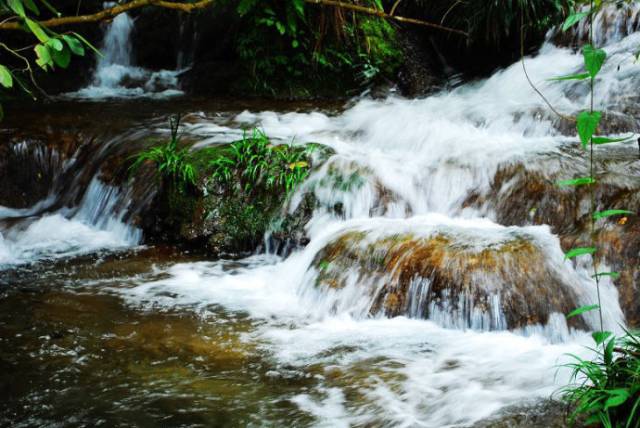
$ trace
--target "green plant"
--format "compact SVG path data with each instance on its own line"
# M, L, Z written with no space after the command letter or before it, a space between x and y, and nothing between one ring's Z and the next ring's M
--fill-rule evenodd
M305 7L306 0L267 1L243 0L238 5L237 10L242 20L237 46L238 54L245 64L251 77L253 90L275 94L279 89L294 92L295 87L310 88L335 85L340 81L346 86L356 86L369 83L379 78L390 77L398 70L402 57L396 38L396 30L389 22L378 17L363 17L338 7ZM372 0L359 3L381 9L383 4L378 0Z
M242 140L230 144L227 151L210 163L213 170L212 176L219 181L228 183L235 179L244 192L251 193L258 189L263 188L268 191L280 190L288 194L308 176L309 170L308 158L311 151L315 149L315 146L298 147L291 145L273 145L263 131L254 128L250 137L244 134Z
M568 365L573 371L572 376L573 383L563 389L563 398L575 407L570 420L573 424L578 417L585 417L588 424L598 423L606 427L640 427L640 419L637 415L640 402L640 385L638 377L640 373L640 360L638 336L630 332L622 339L617 339L612 332L604 330L602 306L600 289L602 277L618 277L618 272L599 272L598 247L597 243L598 231L596 224L598 220L611 216L635 214L631 211L618 209L598 210L595 195L595 187L598 182L598 174L594 166L594 145L626 141L631 138L611 138L595 135L603 113L594 109L594 92L595 80L606 59L606 52L593 46L593 16L602 5L602 1L591 0L589 9L585 11L577 11L568 16L563 26L564 31L586 18L590 20L589 43L582 48L585 71L572 75L559 77L554 80L579 80L588 82L590 91L589 109L576 114L576 127L582 148L587 151L589 166L589 175L559 182L560 186L588 186L590 199L590 246L572 248L565 255L566 259L589 255L592 259L597 293L597 304L580 307L568 314L567 319L587 312L597 310L599 314L599 330L592 334L596 345L594 361L585 360L573 355L575 362Z
M180 116L170 118L171 138L165 145L153 147L140 153L135 157L135 161L130 168L131 171L135 171L143 164L149 162L153 163L157 172L160 176L178 189L183 190L189 186L195 185L196 179L196 171L189 159L189 148L178 149L179 139L178 131L180 120Z
M583 418L586 425L600 424L606 428L635 428L640 427L640 336L628 331L625 337L618 339L611 337L604 346L593 350L597 357L593 360L586 360L573 355L575 362L564 365L572 370L571 384L562 389L564 399L575 406L570 416L570 422L573 426L579 418Z
M35 63L44 71L54 70L56 67L67 68L71 60L72 55L83 56L85 52L85 45L99 54L97 49L78 33L70 32L60 34L40 24L37 18L42 12L34 0L0 0L0 22L5 23L16 20L21 25L21 29L33 36L36 41L35 45L22 48L13 48L4 42L0 42L0 48L7 53L9 62L4 64L0 63L0 87L9 90L16 86L35 100L34 88L39 89L35 77L31 59L24 53L25 49L32 49L35 56ZM59 18L60 14L47 0L39 0L38 3ZM0 121L4 115L2 105L0 105Z

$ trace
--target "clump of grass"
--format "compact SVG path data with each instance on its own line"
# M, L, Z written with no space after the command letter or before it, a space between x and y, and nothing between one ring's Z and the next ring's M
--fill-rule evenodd
M625 337L617 338L607 332L596 332L593 337L596 341L595 358L587 361L573 354L574 362L564 365L572 370L571 384L561 390L563 400L570 404L573 408L569 421L573 426L579 418L587 426L602 426L606 428L636 428L640 426L640 337L637 332L627 331Z
M178 147L180 138L178 132L180 121L180 116L176 115L170 119L171 138L166 144L150 148L140 153L135 157L135 161L130 168L131 171L135 171L144 163L151 162L155 165L156 171L162 178L169 181L171 185L183 190L190 186L194 186L196 182L196 173L195 168L189 159L189 149L185 148L181 149Z
M291 192L301 183L305 180L309 173L308 156L317 147L311 144L304 147L298 147L291 145L273 145L264 132L258 129L254 129L249 137L244 133L242 140L232 143L227 150L211 163L213 177L221 182L226 183L236 180L244 192L251 193L262 188L269 191L282 191L287 194Z

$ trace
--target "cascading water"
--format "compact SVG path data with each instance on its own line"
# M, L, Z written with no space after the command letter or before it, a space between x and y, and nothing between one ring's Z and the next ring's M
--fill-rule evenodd
M126 135L138 135L136 131L103 142L98 149L92 140L71 149L64 155L36 140L24 141L8 146L8 151L14 155L7 157L9 162L23 162L34 167L26 172L37 182L41 182L49 188L39 201L27 208L11 208L0 206L0 267L34 262L39 260L57 258L89 253L105 249L119 249L137 245L142 238L140 229L127 223L126 218L130 215L132 198L130 187L121 188L103 182L100 178L102 164L112 156L119 156L131 149L121 143Z
M95 177L91 182L80 205L71 216L68 208L54 212L43 214L36 218L25 216L25 210L12 210L0 206L0 220L7 218L24 218L22 224L15 224L7 231L0 233L0 266L33 262L42 259L65 257L108 249L126 248L139 244L142 233L137 229L126 224L123 219L126 210L117 210L116 207L123 196L116 188L103 184Z
M285 258L263 253L242 260L185 262L154 266L151 272L121 279L105 289L150 314L179 314L186 309L201 314L204 325L237 329L237 340L225 330L208 343L190 338L174 343L170 324L129 331L130 318L119 324L117 334L103 334L98 348L115 347L117 360L128 347L128 338L141 335L141 347L148 351L151 370L159 363L162 376L196 372L194 384L173 393L182 399L213 382L218 389L195 406L198 410L212 397L231 395L235 406L246 406L260 394L274 394L259 402L255 424L283 425L291 415L275 418L273 407L294 406L307 417L300 425L337 426L468 426L509 406L546 398L567 380L567 373L555 370L568 354L587 355L588 333L598 322L588 314L579 325L568 325L562 313L573 307L595 301L595 289L588 266L564 260L558 239L546 225L506 226L498 223L500 207L496 202L514 184L509 180L494 188L496 172L512 164L554 179L573 178L581 166L571 148L577 141L547 109L528 84L518 63L486 79L422 99L360 100L340 114L310 113L243 112L231 120L199 114L184 129L200 146L236 138L239 133L231 128L258 126L277 139L322 143L336 152L293 195L288 209L292 212L309 192L318 203L306 230L311 243ZM588 93L573 82L549 82L547 78L577 72L583 60L578 53L546 43L536 57L526 59L527 70L550 101L561 110L571 114L586 105ZM610 113L632 101L626 95L639 84L640 72L626 57L640 44L640 33L613 40L605 47L610 59L600 74L595 103L606 106ZM107 213L117 192L93 182L81 207L65 220L115 232L123 244L136 242L137 236ZM0 241L0 257L28 252L37 247L28 226ZM606 328L617 329L624 321L614 286L603 280L602 291ZM134 401L142 400L158 384L153 400L167 400L169 387L156 378L158 371L136 373L137 366L129 361L125 372L147 378ZM250 368L249 383L240 383L233 368L211 381L209 373L250 346L254 352L237 365ZM165 369L159 356L166 346L174 353L169 359L181 358L184 350L218 358L201 366L196 358ZM632 121L614 133L636 130ZM158 347L151 339L170 337ZM91 244L75 242L72 249ZM261 382L267 385L266 391L255 386ZM233 349L220 347L230 341ZM290 389L276 389L282 382Z
M132 57L131 36L134 29L134 20L126 13L121 13L114 18L106 31L101 51L103 55L98 61L92 83L87 87L76 92L67 94L67 97L91 99L114 98L130 98L143 97L162 98L175 96L184 94L178 88L178 76L181 70L162 70L153 72L133 65ZM114 3L105 3L105 7L112 7Z
M308 192L319 202L306 231L311 241L307 247L281 260L273 256L256 256L233 268L221 262L174 265L166 271L170 278L142 282L126 290L117 289L135 304L145 306L191 307L206 315L213 304L246 314L262 323L250 340L258 340L282 369L273 376L283 376L287 369L321 365L320 386L290 399L326 426L379 425L439 427L470 424L507 405L548 395L567 379L562 372L554 381L555 368L567 351L582 353L589 336L567 326L563 313L572 308L595 301L595 285L589 274L589 266L564 260L559 241L546 226L504 227L498 224L495 200L511 186L491 187L498 168L513 164L543 172L547 177L572 178L581 166L571 149L577 139L565 131L528 84L518 63L485 80L422 99L410 100L393 97L383 101L363 99L341 114L245 112L234 118L239 127L260 126L269 135L287 140L312 141L330 146L336 153L309 177L293 198L288 210L292 212ZM577 72L583 60L576 52L546 43L536 57L526 59L528 72L555 107L572 114L585 106L589 94L574 82L549 82L550 77ZM640 34L635 33L606 45L609 60L599 76L596 105L606 105L611 115L625 103L640 79L637 67L625 58L640 44ZM359 400L348 396L349 388L332 380L331 371L348 372L363 364L382 360L393 363L358 386ZM602 283L605 328L617 330L624 320L613 285ZM223 129L213 117L188 125L189 133L216 143ZM582 328L597 329L596 317L585 316ZM635 131L637 124L631 121L613 133ZM434 273L440 276L439 295L433 295ZM516 322L517 304L523 305L523 323ZM471 195L483 203L467 204ZM424 260L440 251L441 259ZM389 319L385 314L399 314L406 315ZM441 278L451 274L449 286ZM482 330L514 330L487 333Z

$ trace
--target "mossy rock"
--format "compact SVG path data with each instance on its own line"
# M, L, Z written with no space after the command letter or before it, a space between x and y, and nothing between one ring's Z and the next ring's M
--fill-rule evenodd
M469 327L490 330L516 329L532 325L545 325L553 314L566 314L579 305L580 295L575 283L569 281L561 265L550 263L545 249L531 236L514 234L499 242L484 245L470 240L474 238L437 230L427 236L419 236L408 233L393 234L371 239L366 232L356 230L346 232L332 241L317 254L313 263L317 270L316 287L339 290L345 287L356 275L358 284L370 298L370 315L405 316L421 318L437 318L460 327ZM574 328L585 328L585 323L578 317L569 321Z

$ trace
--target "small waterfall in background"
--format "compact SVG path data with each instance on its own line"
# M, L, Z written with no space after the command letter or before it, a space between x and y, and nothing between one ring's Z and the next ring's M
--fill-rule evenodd
M73 93L66 94L66 97L91 99L112 98L134 98L141 97L162 98L176 96L184 94L178 87L178 76L182 70L166 70L152 71L134 65L132 55L131 36L134 29L134 19L126 13L121 13L114 18L107 28L100 50L103 56L99 58L94 73L91 84L87 87ZM105 8L112 7L116 3L105 3Z

